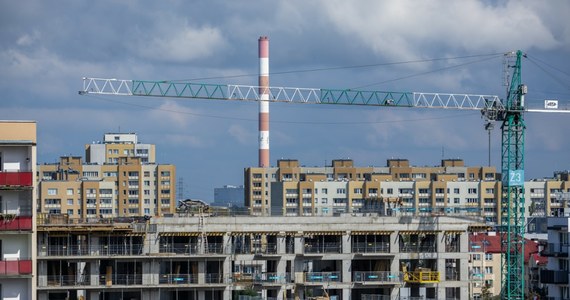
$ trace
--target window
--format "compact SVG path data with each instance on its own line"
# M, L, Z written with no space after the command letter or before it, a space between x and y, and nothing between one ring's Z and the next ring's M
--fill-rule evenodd
M443 188L436 188L435 191L435 193L440 194L441 194L445 193L445 189Z
M454 192L455 194L459 194L460 193L460 189L458 188L454 188Z
M151 214L150 213L150 209L149 208L145 208L144 210L144 214L147 215Z
M362 188L355 188L354 191L355 194L362 194Z
M262 178L262 174L258 173L254 173L253 175L252 173L252 177L256 179L258 179Z
M47 193L49 195L57 195L58 191L58 189L56 188L48 188Z
M326 188L322 188L322 190L321 190L323 194L327 194L328 193L328 189Z
M481 254L473 254L473 260L476 261L482 260L481 259Z
M428 189L426 188L421 188L417 191L421 194L428 194Z
M369 194L376 194L378 193L378 189L376 188L369 188L368 191Z
M322 204L327 204L328 202L328 198L322 198L321 201Z
M459 204L460 202L460 198L454 198L454 204Z
M66 192L68 196L69 195L73 195L73 189L72 188L70 189L68 188Z
M144 177L150 177L150 172L149 171L145 171L144 173Z
M150 190L144 190L144 195L150 195Z
M477 194L477 188L469 188L468 191L469 194Z
M494 194L494 188L486 188L486 193L490 194Z
M485 274L492 274L493 272L493 267L489 266L488 266L486 267L485 268Z
M150 199L144 199L144 204L149 205L150 203Z
M297 194L297 190L295 189L286 189L286 194Z
M83 177L98 177L98 172L96 171L84 171L83 173Z
M393 189L391 188L387 188L387 194L393 194Z
M493 254L491 253L485 253L485 260L487 261L491 261L493 258Z
M73 199L67 199L67 205L73 205Z
M337 194L346 194L346 189L342 188L337 188Z

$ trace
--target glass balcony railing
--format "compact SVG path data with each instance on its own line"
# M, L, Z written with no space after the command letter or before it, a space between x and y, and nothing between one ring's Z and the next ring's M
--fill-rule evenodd
M102 275L98 278L100 279L100 284L108 286L113 285L141 285L142 283L142 274L114 274L109 278L108 279L106 275Z
M340 282L341 280L341 273L339 272L308 272L306 273L305 274L305 282Z
M48 275L47 278L47 286L83 286L88 285L90 284L89 277L88 275L81 275L77 276L73 275Z
M394 272L385 271L367 272L355 271L353 275L353 281L358 282L382 282L397 283L401 283L403 278L401 273L399 272L394 273Z
M159 278L159 284L197 284L198 282L198 275L196 274L161 274Z

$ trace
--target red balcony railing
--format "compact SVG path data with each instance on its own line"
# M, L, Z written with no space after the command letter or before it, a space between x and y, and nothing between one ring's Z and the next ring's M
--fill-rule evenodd
M31 187L33 183L32 180L32 172L0 172L0 187L5 186L22 186Z
M0 231L28 231L32 230L32 216L20 216L12 217L8 215L4 214L4 215L0 214Z
M32 274L32 260L0 260L0 276L9 275L23 275Z

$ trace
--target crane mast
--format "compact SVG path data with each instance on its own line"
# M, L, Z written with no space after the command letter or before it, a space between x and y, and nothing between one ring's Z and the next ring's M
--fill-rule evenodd
M488 122L502 122L501 129L502 134L501 145L502 197L499 229L502 239L502 276L501 299L524 299L525 280L524 275L524 211L525 207L524 190L524 161L525 133L524 112L556 112L569 113L570 110L527 109L523 100L528 88L521 83L521 61L523 54L520 50L506 54L506 59L515 58L513 66L508 65L511 78L507 91L507 98L503 100L494 95L481 95L413 92L369 91L346 89L329 89L286 87L262 87L258 86L214 84L168 81L125 80L98 78L83 78L83 88L78 94L90 94L186 98L227 101L258 101L310 104L328 104L394 107L451 109L460 110L480 110Z

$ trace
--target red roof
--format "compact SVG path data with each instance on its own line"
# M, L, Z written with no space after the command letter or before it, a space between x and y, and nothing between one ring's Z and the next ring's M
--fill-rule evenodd
M502 253L501 248L501 238L499 234L495 235L490 235L486 233L474 233L469 236L470 246L470 251L484 251L485 253L489 253L498 254ZM529 258L532 254L533 259L539 264L546 264L548 258L540 256L538 249L538 244L536 241L525 239L525 243L524 252L525 252L524 259L525 263L528 263Z

